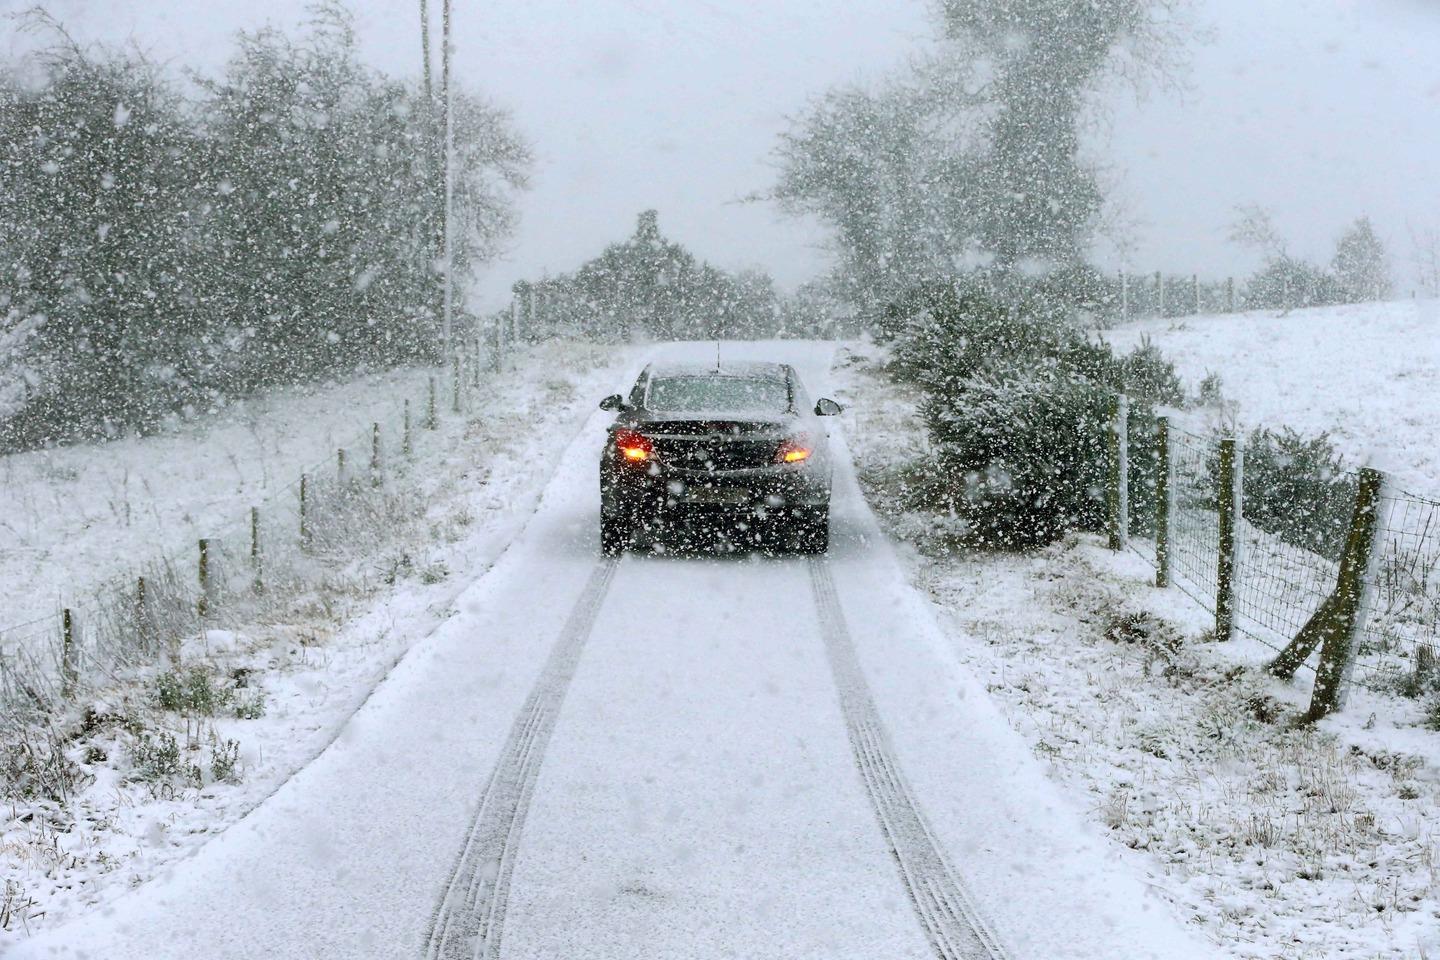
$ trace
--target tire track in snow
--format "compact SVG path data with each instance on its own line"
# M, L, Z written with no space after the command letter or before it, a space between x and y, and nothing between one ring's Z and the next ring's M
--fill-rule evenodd
M516 718L482 797L447 885L431 921L423 956L428 960L478 960L498 957L509 889L521 833L548 742L584 646L620 561L608 558L594 569L563 628L536 682Z
M982 917L967 887L949 864L914 799L895 758L868 685L864 677L839 602L828 560L813 557L808 564L819 620L856 764L915 912L937 956L943 960L1007 960L1009 956Z

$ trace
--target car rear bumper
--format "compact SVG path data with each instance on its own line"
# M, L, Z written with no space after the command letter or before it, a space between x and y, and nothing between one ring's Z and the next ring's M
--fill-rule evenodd
M724 515L761 514L798 508L818 508L828 505L830 494L830 478L815 471L779 468L774 470L748 470L701 475L667 472L652 474L638 470L602 471L602 508L608 513L623 512L704 515Z

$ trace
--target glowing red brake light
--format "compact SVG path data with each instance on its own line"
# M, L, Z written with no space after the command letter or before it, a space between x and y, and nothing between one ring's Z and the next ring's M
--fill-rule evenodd
M802 462L812 456L813 450L810 444L808 438L802 435L788 439L781 444L777 456L779 462L791 464Z
M653 440L635 431L622 429L615 432L614 438L615 446L625 460L638 463L648 460L653 454Z

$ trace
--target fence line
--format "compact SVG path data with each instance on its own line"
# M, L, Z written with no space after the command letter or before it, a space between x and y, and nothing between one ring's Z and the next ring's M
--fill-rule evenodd
M207 532L199 549L178 554L164 551L88 588L84 596L51 615L0 628L0 726L51 713L178 650L179 639L235 622L256 609L259 595L296 594L318 580L338 558L365 550L414 507L412 499L401 494L395 482L405 476L412 449L424 445L425 431L412 431L409 397L389 417L366 425L297 473L293 481L269 491L261 502L243 508L243 516ZM470 409L478 392L472 387L480 367L494 364L477 343L448 369L439 372L452 399L443 409ZM433 387L418 399L422 410L429 405Z
M1317 683L1310 714L1315 718L1343 706L1345 686L1356 685L1378 693L1414 697L1440 693L1440 500L1393 489L1379 472L1367 468L1344 475L1357 492L1347 540L1334 556L1326 556L1335 518L1314 510L1299 511L1286 530L1237 508L1234 520L1233 599L1229 622L1235 634L1255 641L1277 654L1268 667L1286 677L1300 669L1316 671L1315 657L1333 673L1333 682ZM1236 507L1245 502L1243 470L1227 477L1223 448L1239 441L1189 432L1165 418L1151 433L1165 439L1151 448L1169 460L1151 468L1164 478L1148 506L1150 516L1137 509L1128 520L1128 547L1156 568L1157 586L1174 586L1216 616L1216 639L1226 639L1226 611L1222 593L1226 562L1222 515L1227 483L1234 483ZM1130 458L1141 459L1146 432L1131 429ZM1112 482L1125 482L1125 473L1112 471ZM1122 502L1126 495L1112 491L1111 502Z

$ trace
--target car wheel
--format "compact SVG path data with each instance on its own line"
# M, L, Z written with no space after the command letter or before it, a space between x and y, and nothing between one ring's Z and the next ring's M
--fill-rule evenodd
M821 507L797 512L792 529L794 548L798 553L816 555L828 552L829 536L829 510L827 504Z
M601 513L601 549L603 554L607 556L619 556L631 542L631 526L626 517Z

